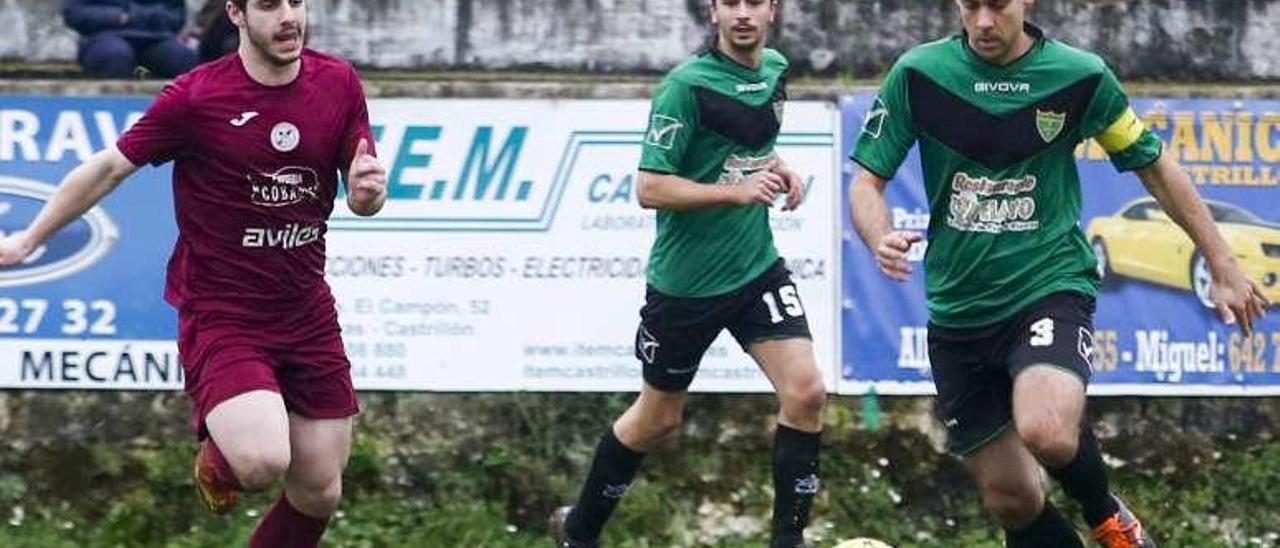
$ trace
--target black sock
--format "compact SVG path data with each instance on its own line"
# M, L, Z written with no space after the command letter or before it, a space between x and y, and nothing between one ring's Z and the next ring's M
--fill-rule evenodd
M593 542L597 540L603 527L635 476L645 454L630 450L618 440L611 426L598 444L591 468L577 503L567 518L566 531L572 540L580 542Z
M1056 480L1070 497L1081 505L1084 519L1091 528L1096 527L1119 510L1118 506L1111 494L1106 474L1105 464L1102 459L1096 439L1087 427L1082 427L1077 454L1069 464L1061 468L1046 468L1050 476Z
M820 443L820 432L804 432L779 424L775 436L773 475L775 494L772 525L773 531L772 547L794 547L803 541L803 530L808 523L812 501L820 486L818 471Z
M1050 501L1046 500L1042 512L1032 523L1017 531L1006 530L1006 548L1085 548L1074 528L1057 510Z

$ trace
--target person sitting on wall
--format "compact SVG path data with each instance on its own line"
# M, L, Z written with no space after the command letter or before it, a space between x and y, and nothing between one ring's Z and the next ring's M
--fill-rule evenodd
M139 66L162 77L171 78L183 73L196 65L198 60L196 52L179 40L178 34L186 23L186 6L184 0L63 0L63 14L66 24L81 35L77 59L84 70L93 76L107 78L129 78Z
M198 38L199 44L197 49L199 56L199 62L203 63L214 60L237 50L239 41L239 35L237 27L233 24L227 15L225 5L227 0L206 0L205 5L194 15L192 34Z

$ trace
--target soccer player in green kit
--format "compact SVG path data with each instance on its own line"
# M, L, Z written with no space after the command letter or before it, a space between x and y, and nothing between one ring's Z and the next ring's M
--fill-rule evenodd
M773 383L780 400L773 469L775 496L771 547L801 548L812 500L819 488L818 462L821 415L827 393L816 365L807 320L795 286L773 244L768 209L785 191L784 211L798 207L804 198L803 183L774 152L785 96L786 58L763 44L777 7L775 0L713 0L709 11L717 29L716 44L673 69L655 91L639 167L638 200L643 207L657 209L657 236L649 258L647 291L635 342L645 381L638 399L603 435L576 505L558 510L551 520L559 548L595 547L604 525L634 477L645 453L678 428L699 360L719 333L727 328Z
M930 321L928 339L939 416L948 430L950 451L960 455L982 494L984 504L1006 530L1007 547L1080 547L1082 542L1071 524L1046 500L1039 471L1042 466L1081 507L1094 539L1107 548L1156 546L1139 521L1111 491L1096 440L1082 422L1090 364L1094 299L1099 283L1095 257L1079 226L1082 195L1073 152L1077 144L1092 137L1108 152L1116 169L1134 172L1170 216L1190 235L1212 266L1214 299L1224 320L1248 332L1267 304L1257 285L1244 275L1185 173L1131 109L1121 85L1099 56L1057 42L1023 20L1032 0L957 0L965 33L914 48L901 57L887 75L850 157L863 168L851 188L851 210L859 233L885 275L900 282L912 274L905 254L922 235L892 231L883 192L913 144L918 142L931 215L925 270Z

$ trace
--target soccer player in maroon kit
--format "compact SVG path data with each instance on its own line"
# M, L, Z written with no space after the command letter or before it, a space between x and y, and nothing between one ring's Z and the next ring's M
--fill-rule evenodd
M284 493L260 523L250 542L251 547L316 546L338 502L358 404L340 334L334 300L324 277L326 221L334 206L339 172L346 173L347 205L358 215L374 215L385 202L386 173L375 158L366 104L357 74L347 62L305 48L306 6L302 0L229 0L226 10L241 34L239 51L193 70L167 86L143 117L114 144L71 171L30 227L0 240L0 265L16 264L69 222L79 217L142 165L174 161L174 197L179 236L169 263L165 297L179 312L179 347L200 444L195 477L203 501L213 512L228 512L235 504L237 490L264 490L283 480Z

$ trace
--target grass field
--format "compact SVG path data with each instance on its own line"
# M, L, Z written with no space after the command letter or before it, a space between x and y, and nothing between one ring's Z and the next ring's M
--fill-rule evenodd
M630 395L518 394L497 395L369 394L346 479L346 499L325 540L332 547L551 547L543 526L547 513L575 494L600 430L630 402ZM187 405L179 394L51 393L4 394L0 401L5 448L0 459L0 547L139 546L194 547L241 545L275 494L251 495L231 517L211 517L198 505L189 476L195 445L185 429ZM1280 444L1274 438L1280 404L1265 400L1172 400L1094 399L1092 414L1113 469L1114 481L1165 547L1277 546L1280 532ZM928 423L926 400L883 399L883 427L867 430L858 398L834 398L828 414L822 466L824 481L810 534L817 546L832 546L836 539L870 535L898 546L1000 547L1000 535L986 518L957 461L938 453L935 440L915 425ZM771 493L769 482L772 400L769 396L695 395L683 435L652 455L607 532L608 547L764 546ZM1074 515L1075 509L1055 491L1056 502Z

